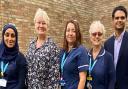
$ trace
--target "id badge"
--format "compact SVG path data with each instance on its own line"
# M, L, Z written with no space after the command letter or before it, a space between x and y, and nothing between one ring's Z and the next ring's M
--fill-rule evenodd
M65 82L63 79L64 78L61 78L60 83L61 86L65 86L66 83Z
M5 87L6 87L7 83L7 80L3 79L0 79L0 86Z
M87 82L87 87L88 89L92 89L92 84L91 86L90 82Z
M88 75L87 80L92 81L92 77L90 75L89 77Z
M87 75L87 80L90 81L92 81L92 76L90 74L88 77Z

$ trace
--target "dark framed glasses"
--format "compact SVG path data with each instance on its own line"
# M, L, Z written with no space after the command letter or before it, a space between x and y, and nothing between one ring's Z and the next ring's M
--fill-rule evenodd
M91 36L98 36L96 35L101 36L104 34L100 32L95 32L91 34L93 35Z

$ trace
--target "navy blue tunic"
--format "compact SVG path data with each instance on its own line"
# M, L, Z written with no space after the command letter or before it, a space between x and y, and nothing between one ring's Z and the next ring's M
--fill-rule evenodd
M93 69L92 70L91 75L93 80L91 81L92 89L114 89L115 79L115 70L113 60L113 58L111 54L104 50L104 49L103 47L100 51L100 52L96 58L95 60L97 60L97 61ZM91 53L88 53L89 57L89 61L90 59L91 57L91 59L94 63L94 61L92 57Z
M7 81L7 86L4 88L0 88L1 89L25 89L25 85L23 84L25 84L25 80L27 72L27 63L25 58L23 54L19 53L15 60L10 61L6 71L5 71L4 75L4 79L8 80ZM1 65L1 60L0 62L0 67Z
M66 62L65 62L63 70L63 74L62 76L66 83L66 85L62 88L65 89L77 89L80 78L79 77L79 72L87 71L88 67L88 58L86 49L81 45L82 46L77 47L79 48L74 48L68 53L64 51L61 52L61 55L60 59L62 60L63 55L64 53L68 54L66 58Z

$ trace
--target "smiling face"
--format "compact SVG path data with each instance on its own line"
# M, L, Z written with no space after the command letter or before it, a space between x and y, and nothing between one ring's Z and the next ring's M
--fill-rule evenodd
M76 39L76 31L75 27L73 23L68 23L66 30L66 39L69 45L73 45L75 43Z
M39 16L37 18L36 16L35 23L35 28L38 35L44 35L45 37L48 27L48 26L46 22L43 18L44 17Z
M102 30L101 30L97 28L98 29L94 29L91 33L90 36L90 40L93 46L98 46L102 45L103 38L103 34Z
M117 10L114 15L113 21L113 25L116 31L121 31L121 33L124 29L126 21L126 17L124 12L120 10Z
M105 33L104 26L100 21L93 21L93 22L90 26L89 32L90 34L90 40L92 44L92 46L97 46L97 47L102 45L103 39Z
M16 40L16 36L14 30L11 28L9 28L5 31L4 36L4 41L5 45L9 48L13 48L15 46Z

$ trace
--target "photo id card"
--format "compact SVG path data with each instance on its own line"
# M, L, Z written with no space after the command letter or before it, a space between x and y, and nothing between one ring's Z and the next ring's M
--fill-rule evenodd
M4 79L0 79L0 86L5 87L6 87L7 82L8 81Z

